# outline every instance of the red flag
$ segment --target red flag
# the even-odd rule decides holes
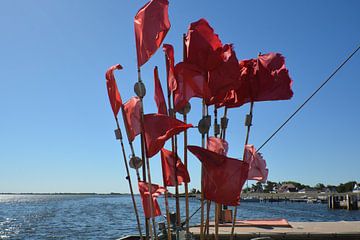
[[[141,8],[135,16],[134,23],[136,42],[137,55],[138,67],[139,67],[146,63],[155,52],[159,48],[167,33],[170,28],[170,22],[168,16],[168,4],[169,4],[167,0],[151,0]]]
[[[146,142],[147,152],[147,157],[151,157],[161,150],[167,140],[173,136],[183,131],[188,128],[192,127],[192,124],[187,124],[177,119],[166,115],[158,114],[145,114],[144,117],[144,126]]]
[[[123,116],[126,129],[129,140],[130,141],[132,142],[137,135],[141,133],[141,106],[140,99],[137,97],[132,97],[124,104],[122,109],[123,111]]]
[[[186,62],[193,64],[197,66],[201,69],[207,71],[211,69],[217,65],[221,62],[221,52],[222,44],[217,34],[215,34],[213,29],[205,19],[200,19],[199,21],[191,23],[186,38],[187,54],[187,58]]]
[[[240,201],[240,196],[241,190],[247,178],[249,165],[243,161],[236,159],[227,157],[197,146],[188,146],[188,150],[194,154],[203,164],[203,172],[202,183],[205,199],[226,205],[231,206],[239,205]]]
[[[228,93],[222,106],[233,107],[237,107],[249,102],[280,100],[285,100],[290,99],[293,95],[292,88],[291,90],[292,81],[285,66],[285,59],[280,53],[270,53],[268,54],[260,55],[257,59],[253,59],[242,61],[240,63],[240,77],[235,88]]]
[[[160,80],[158,74],[158,70],[156,66],[154,69],[154,83],[155,93],[154,98],[158,108],[158,113],[161,114],[167,114],[167,109],[165,100]]]
[[[248,163],[249,167],[248,180],[256,180],[262,182],[266,182],[268,175],[268,170],[266,167],[266,162],[262,157],[260,153],[257,153],[255,147],[252,145],[245,145],[244,161]]]
[[[122,104],[122,100],[119,92],[117,86],[115,78],[113,72],[116,69],[120,70],[123,67],[119,64],[113,66],[108,69],[105,76],[106,78],[106,82],[108,93],[109,98],[114,115],[116,118]]]
[[[209,137],[207,143],[207,149],[209,150],[225,156],[227,155],[228,149],[228,142],[220,138],[214,137]]]
[[[182,182],[186,183],[190,182],[190,177],[188,172],[186,168],[181,161],[177,154],[176,155],[174,160],[174,155],[172,151],[169,151],[163,148],[161,150],[161,159],[162,163],[163,177],[164,185],[167,186],[176,186],[175,175],[175,168],[174,164],[176,163],[176,170],[177,182],[180,186]]]
[[[151,214],[150,196],[149,185],[147,182],[139,181],[138,183],[139,191],[141,196],[145,217],[148,218],[159,216],[161,215],[161,211],[159,205],[157,201],[157,197],[163,193],[166,192],[166,189],[158,185],[154,184],[151,185],[151,199],[153,203],[153,214]]]
[[[202,98],[207,96],[209,91],[206,81],[207,77],[206,78],[207,74],[201,70],[195,65],[187,63],[182,62],[175,65],[175,74],[177,82],[177,87],[174,93],[174,107],[175,111],[181,110],[192,97],[197,97]]]
[[[167,80],[169,92],[170,91],[172,92],[176,90],[177,86],[177,82],[175,76],[175,69],[174,64],[175,66],[174,57],[174,50],[172,45],[168,44],[163,44],[163,49],[165,53],[166,59],[166,67],[168,79]]]

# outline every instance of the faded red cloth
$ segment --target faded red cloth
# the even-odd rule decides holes
[[[154,99],[157,105],[159,114],[167,114],[167,108],[161,84],[158,74],[158,69],[156,66],[154,69],[154,86],[155,90]]]
[[[120,70],[123,67],[119,64],[113,66],[108,69],[105,75],[107,88],[109,98],[112,109],[113,112],[115,117],[117,117],[119,110],[122,104],[122,100],[119,92],[117,86],[113,71],[116,69]]]
[[[145,114],[144,117],[144,124],[146,143],[147,153],[147,157],[151,157],[158,153],[164,145],[167,140],[173,136],[183,131],[188,128],[192,127],[192,124],[187,124],[177,119],[166,115],[160,114]]]
[[[256,59],[240,61],[240,76],[232,91],[228,92],[223,104],[219,106],[238,107],[246,103],[250,102],[278,100],[285,100],[289,99],[293,96],[293,92],[291,88],[293,82],[289,75],[285,65],[285,59],[280,53],[270,53],[261,55]]]
[[[161,215],[161,211],[159,205],[157,201],[157,197],[163,193],[167,191],[166,190],[165,188],[158,185],[154,184],[151,185],[151,198],[153,205],[153,212],[151,215],[151,207],[149,185],[147,182],[139,181],[138,183],[139,191],[141,196],[144,213],[145,217],[148,218],[159,216]]]
[[[137,97],[132,97],[124,104],[122,109],[124,121],[129,141],[132,142],[135,138],[135,137],[141,133],[141,103],[139,98]]]
[[[207,149],[216,153],[226,156],[228,151],[228,142],[220,138],[214,137],[209,137],[207,143]]]
[[[155,52],[159,48],[167,33],[170,28],[170,22],[168,16],[168,6],[169,2],[166,0],[151,0],[140,9],[136,15],[134,21],[137,55],[138,67],[139,67],[146,63]]]
[[[227,157],[197,146],[188,146],[188,150],[194,154],[202,163],[203,168],[202,185],[205,199],[229,206],[235,206],[240,204],[240,196],[241,190],[247,178],[249,165],[243,161],[236,159]]]
[[[176,90],[177,86],[177,82],[175,76],[175,69],[174,54],[174,50],[172,45],[168,44],[163,44],[163,51],[165,52],[166,60],[167,79],[168,87],[169,91],[173,92],[174,91]]]
[[[178,185],[181,185],[181,183],[186,183],[190,182],[190,177],[188,172],[186,168],[182,162],[181,161],[177,154],[176,154],[174,158],[174,154],[170,151],[163,148],[162,148],[161,151],[162,173],[163,171],[163,181],[165,186],[176,186],[175,175],[175,163],[176,165],[176,171],[177,181]]]
[[[268,170],[266,167],[266,162],[261,155],[261,154],[257,153],[255,147],[252,145],[245,145],[244,161],[248,163],[249,167],[248,180],[256,180],[262,182],[266,182],[268,175]]]
[[[196,65],[182,62],[175,65],[175,74],[177,82],[177,87],[174,93],[174,108],[176,112],[182,109],[192,97],[202,98],[207,96],[209,91],[207,84],[207,74],[200,69]]]

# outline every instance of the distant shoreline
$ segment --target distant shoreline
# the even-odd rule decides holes
[[[114,192],[108,193],[73,193],[69,192],[71,193],[0,193],[0,195],[130,195],[130,193],[112,193]],[[137,195],[139,194],[134,194]]]

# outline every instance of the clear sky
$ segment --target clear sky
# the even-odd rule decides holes
[[[147,1],[94,1],[0,0],[0,192],[129,192],[119,143],[115,141],[113,131],[116,126],[108,100],[104,76],[106,70],[109,66],[119,63],[125,68],[115,73],[123,101],[134,95],[133,86],[136,80],[136,61],[133,26],[133,18],[138,10]],[[164,42],[174,44],[176,63],[182,59],[182,34],[186,33],[189,23],[205,17],[219,35],[223,43],[233,43],[239,59],[255,58],[259,52],[265,53],[273,51],[282,53],[286,58],[287,66],[294,81],[293,87],[294,97],[288,101],[255,103],[253,124],[249,142],[259,147],[267,138],[322,82],[360,43],[360,2],[355,0],[341,1],[243,1],[171,0],[168,8],[172,26]],[[262,151],[269,168],[269,180],[276,181],[292,180],[311,185],[318,183],[335,184],[352,180],[360,181],[359,135],[360,131],[360,54],[358,53],[329,83]],[[249,109],[248,103],[241,108],[229,110],[230,123],[227,136],[229,143],[229,156],[241,158],[245,136],[244,118]],[[143,79],[146,85],[145,112],[150,113],[157,111],[153,98],[153,84],[152,69],[156,64],[159,68],[161,80],[165,84],[164,54],[160,49],[143,68]],[[189,152],[189,169],[192,179],[190,187],[199,188],[200,164]],[[162,184],[160,159],[158,155],[151,160],[153,182]],[[196,125],[201,116],[200,101],[194,98],[188,121]],[[200,145],[200,136],[195,128],[189,132],[189,144]],[[136,139],[135,148],[139,147],[139,139]],[[135,174],[131,170],[134,183]]]

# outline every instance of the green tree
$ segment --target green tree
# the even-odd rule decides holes
[[[337,192],[341,193],[350,192],[353,190],[354,186],[356,183],[355,181],[352,181],[348,182],[344,184],[342,183],[336,187]]]
[[[325,185],[322,183],[317,183],[314,188],[318,190],[321,190],[325,188]]]
[[[275,188],[277,184],[276,182],[268,181],[267,180],[266,186],[265,184],[264,191],[266,193],[268,193],[275,190],[273,189]]]

